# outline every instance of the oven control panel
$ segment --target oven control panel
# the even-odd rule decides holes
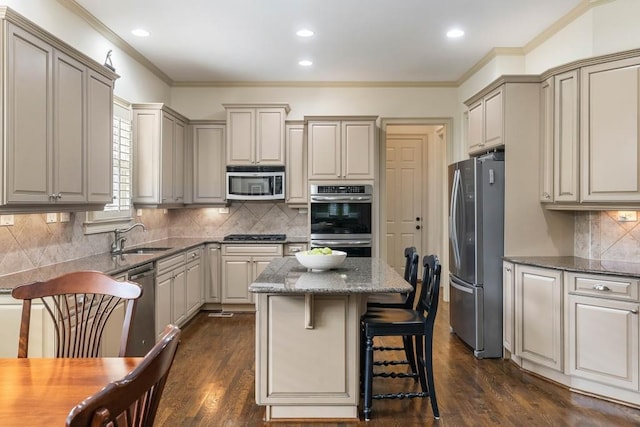
[[[368,185],[311,185],[310,191],[312,195],[315,194],[372,194],[373,190],[373,186],[366,184]]]

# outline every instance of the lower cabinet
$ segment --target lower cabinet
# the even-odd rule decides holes
[[[568,291],[569,343],[569,375],[595,381],[608,385],[638,391],[639,383],[639,305],[632,295],[626,296],[624,292],[616,294],[616,290],[622,290],[628,286],[637,288],[637,281],[603,276],[583,275],[567,272]],[[600,294],[594,296],[594,291]]]
[[[187,251],[186,278],[186,314],[187,318],[198,311],[204,302],[204,270],[202,267],[202,258],[203,246]]]
[[[514,287],[515,275],[514,264],[507,262],[503,262],[503,346],[506,351],[513,353],[515,348],[514,343],[515,339],[514,334],[515,326],[514,309]]]
[[[267,266],[274,258],[282,257],[283,253],[283,249],[282,244],[222,244],[222,293],[221,300],[223,304],[254,304],[253,295],[248,291],[248,287],[254,280]]]
[[[3,326],[0,329],[0,358],[15,358],[18,354],[19,330],[20,330],[22,307],[22,301],[16,300],[9,294],[0,295],[0,324]],[[34,300],[31,309],[31,319],[29,341],[29,357],[54,357],[55,353],[55,346],[53,325],[47,312],[43,304],[39,304]]]
[[[221,294],[220,277],[221,273],[220,260],[220,245],[216,243],[217,244],[208,244],[205,249],[207,263],[205,294],[205,302],[210,303],[221,303]]]
[[[562,283],[562,271],[521,265],[515,265],[515,354],[521,358],[559,371],[563,371],[563,334],[562,301],[563,292]]]

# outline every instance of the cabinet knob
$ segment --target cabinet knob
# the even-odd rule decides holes
[[[61,199],[62,197],[62,193],[58,193],[56,196],[57,199]]]
[[[633,309],[635,310],[629,310],[629,313],[634,314],[638,314],[638,309]]]

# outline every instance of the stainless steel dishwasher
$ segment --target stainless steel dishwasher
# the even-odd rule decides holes
[[[153,346],[156,340],[155,331],[155,268],[153,263],[149,263],[132,269],[127,272],[127,280],[138,283],[143,289],[142,294],[137,303],[136,309],[129,337],[126,356],[137,357],[144,356]]]

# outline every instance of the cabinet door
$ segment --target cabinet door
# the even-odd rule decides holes
[[[222,303],[253,303],[252,296],[247,289],[253,278],[252,263],[250,257],[234,256],[224,256],[222,262]]]
[[[551,77],[542,83],[540,93],[541,96],[540,101],[541,108],[540,117],[540,162],[541,166],[540,171],[540,202],[545,203],[553,202],[553,145],[554,125],[553,121],[554,115],[554,79]]]
[[[5,358],[13,358],[17,357],[22,308],[22,302],[14,299],[9,295],[0,295],[0,323],[2,327],[0,330],[0,357]],[[28,353],[29,357],[54,357],[55,353],[54,334],[53,324],[48,313],[42,304],[38,304],[34,302],[31,308],[31,318],[29,340],[29,348]]]
[[[184,321],[186,317],[187,307],[187,295],[186,297],[187,290],[186,271],[184,265],[178,268],[173,271],[172,290],[172,307],[173,311],[172,316],[172,322],[180,326]]]
[[[515,273],[513,264],[508,262],[503,262],[503,348],[510,352],[514,352],[515,348],[514,343],[514,329],[515,325],[514,308],[514,281]]]
[[[307,160],[307,151],[306,142],[304,139],[304,124],[287,124],[286,130],[286,202],[290,204],[302,204],[306,205],[308,201]]]
[[[504,145],[503,132],[504,127],[503,100],[503,89],[502,87],[484,97],[484,149],[488,149]]]
[[[569,295],[569,374],[610,385],[637,391],[639,383],[638,372],[639,357],[638,350],[639,341],[638,328],[638,304],[590,297]]]
[[[342,123],[342,144],[341,151],[342,163],[341,167],[342,173],[342,177],[348,179],[374,179],[375,175],[375,122],[365,121],[346,121]]]
[[[191,314],[199,309],[203,302],[203,271],[201,261],[199,260],[188,263],[186,267],[186,293],[187,315]]]
[[[86,110],[85,109],[87,68],[79,62],[68,56],[56,51],[54,55],[54,107],[53,169],[53,191],[55,195],[52,200],[59,204],[80,203],[87,201],[86,176],[86,165],[85,158],[88,146],[85,133]]]
[[[122,334],[126,308],[124,302],[121,302],[114,310],[105,326],[101,342],[100,353],[102,357],[118,357],[120,349],[120,342]]]
[[[87,88],[88,92],[87,105],[87,131],[88,135],[87,144],[87,171],[88,175],[87,180],[88,201],[94,203],[111,203],[113,199],[113,156],[112,152],[113,118],[113,85],[112,81],[97,73],[89,70]]]
[[[227,165],[244,165],[253,164],[255,161],[254,155],[256,142],[255,122],[255,109],[243,108],[227,108],[227,141],[226,145]]]
[[[133,183],[134,187],[133,198],[134,203],[139,203],[158,204],[162,195],[160,191],[160,159],[161,155],[160,150],[160,130],[162,121],[160,111],[143,109],[139,110],[133,109],[133,142],[132,146],[134,151]]]
[[[561,371],[563,367],[562,352],[563,345],[562,298],[562,280],[560,271],[520,265],[516,265],[515,288],[515,333],[516,355],[524,359]]]
[[[314,122],[310,121],[308,124],[308,150],[309,160],[308,165],[309,179],[338,179],[342,177],[341,164],[341,127],[339,121],[330,121]]]
[[[554,180],[554,201],[559,202],[578,201],[578,192],[579,162],[578,151],[579,146],[578,109],[578,75],[576,70],[555,76],[554,87],[554,168],[553,174]]]
[[[173,273],[171,271],[157,276],[156,283],[156,336],[159,338],[166,326],[172,322],[172,301],[171,290]]]
[[[255,162],[261,165],[285,165],[285,113],[284,109],[278,108],[257,108],[255,119],[256,119]]]
[[[220,283],[221,279],[220,262],[220,248],[216,245],[207,245],[207,262],[208,272],[206,282],[206,302],[211,303],[217,303],[221,302],[221,294]]]
[[[584,67],[581,76],[582,99],[580,148],[581,152],[581,200],[589,202],[635,202],[640,201],[640,78],[640,59],[635,58],[610,63]]]
[[[50,203],[53,192],[51,179],[52,133],[52,110],[53,106],[52,95],[52,73],[53,49],[46,43],[11,24],[7,24],[7,62],[5,79],[6,99],[5,120],[7,144],[6,149],[6,203]]]
[[[175,119],[167,113],[162,113],[161,140],[161,187],[162,203],[171,203],[175,201],[174,194],[174,129]]]
[[[225,125],[195,125],[193,128],[193,203],[224,203],[226,197],[224,153],[225,141]]]
[[[175,120],[173,130],[173,146],[172,167],[173,199],[175,202],[182,203],[184,202],[184,177],[185,173],[184,162],[186,127],[185,123],[179,120]]]
[[[482,150],[484,142],[483,126],[484,106],[481,100],[469,107],[468,114],[468,149],[469,153],[477,152]]]

